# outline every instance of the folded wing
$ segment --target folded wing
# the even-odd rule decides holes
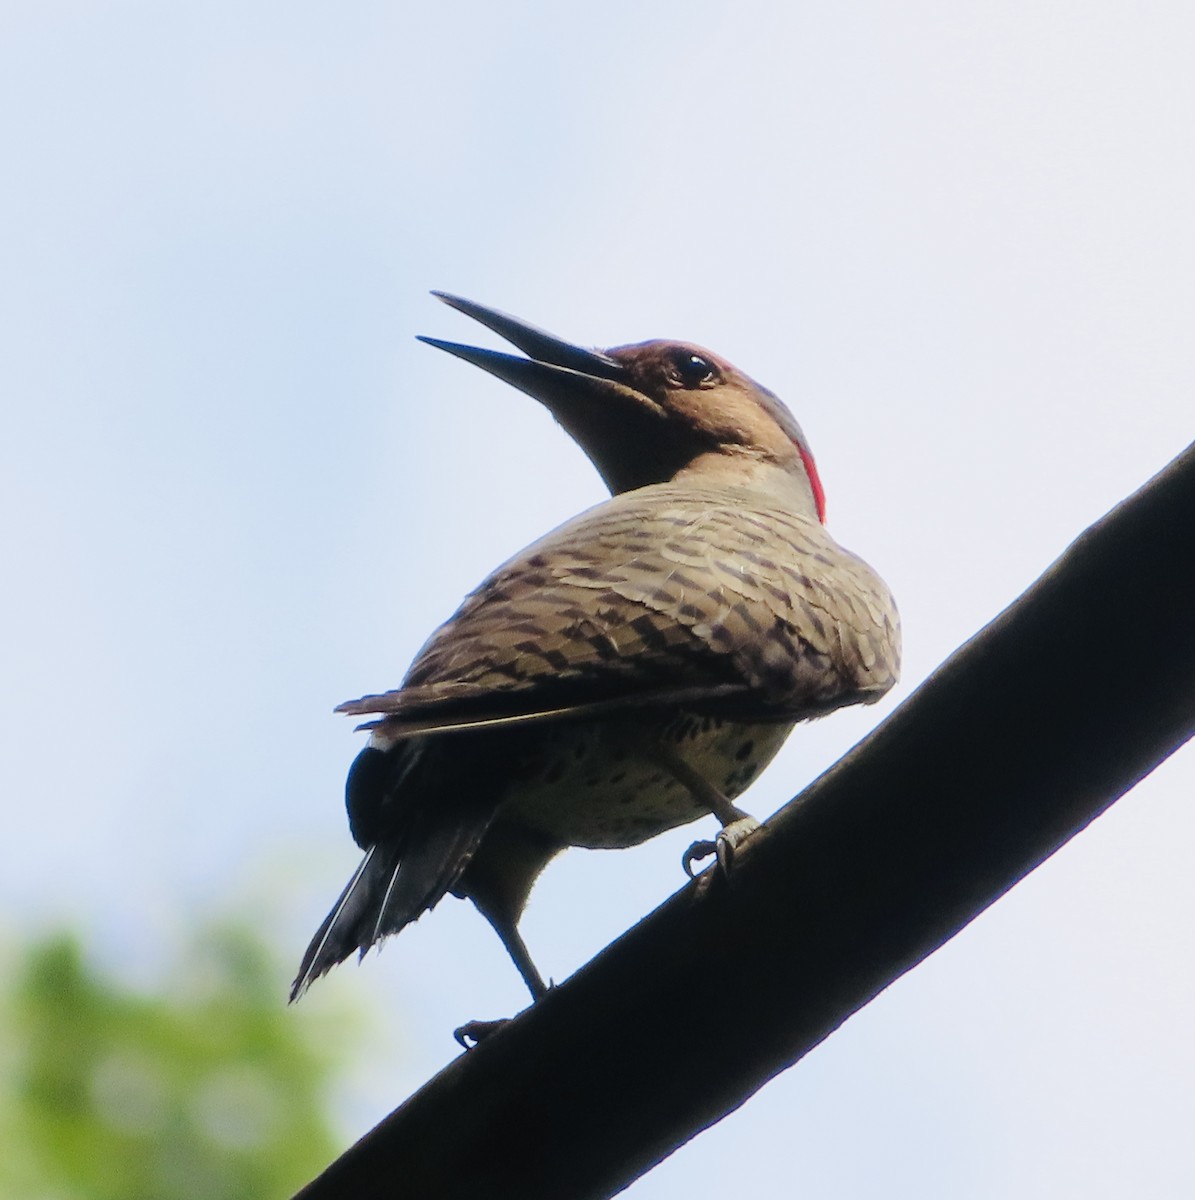
[[[574,719],[632,707],[715,707],[763,719],[794,720],[881,696],[896,679],[897,614],[886,588],[868,567],[836,546],[816,521],[758,504],[729,502],[727,494],[661,485],[614,498],[554,531],[496,570],[424,645],[399,689],[346,702],[337,711],[379,718],[368,724],[390,738],[531,721]]]

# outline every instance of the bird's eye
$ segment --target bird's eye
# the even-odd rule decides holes
[[[673,359],[677,380],[687,389],[711,386],[719,381],[719,374],[714,364],[701,355],[688,351],[682,351]]]

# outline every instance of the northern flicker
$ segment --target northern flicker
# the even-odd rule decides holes
[[[721,862],[755,823],[732,803],[776,753],[796,723],[850,704],[875,702],[895,684],[899,665],[899,621],[893,601],[881,578],[826,533],[824,492],[800,426],[778,398],[720,358],[695,345],[660,340],[591,352],[472,301],[440,294],[446,303],[490,328],[528,357],[421,338],[486,370],[540,401],[589,456],[614,496],[562,525],[496,569],[427,641],[398,689],[347,702],[337,711],[369,717],[370,739],[350,769],[345,791],[350,829],[366,856],[308,947],[290,998],[334,965],[404,928],[448,893],[470,898],[500,936],[535,999],[547,990],[516,928],[532,885],[549,861],[565,847],[627,847],[712,812],[725,826],[717,844],[696,842],[685,862],[717,849]]]

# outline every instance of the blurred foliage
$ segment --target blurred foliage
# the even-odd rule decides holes
[[[339,1147],[326,1113],[333,1070],[346,1056],[344,1013],[286,1008],[279,973],[262,943],[245,931],[221,925],[202,934],[164,986],[151,994],[135,991],[91,968],[75,938],[57,934],[28,947],[0,998],[0,1081],[0,1196],[17,1200],[265,1200],[289,1196],[333,1159]]]

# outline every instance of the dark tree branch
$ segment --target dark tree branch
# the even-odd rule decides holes
[[[453,1062],[299,1194],[307,1199],[608,1197],[791,1065],[895,979],[940,946],[1195,733],[1195,620],[1190,583],[1195,555],[1195,445],[1150,483],[1084,534],[1036,585],[956,654],[874,733],[771,820],[743,849],[729,882],[709,872],[687,887],[491,1040]]]

